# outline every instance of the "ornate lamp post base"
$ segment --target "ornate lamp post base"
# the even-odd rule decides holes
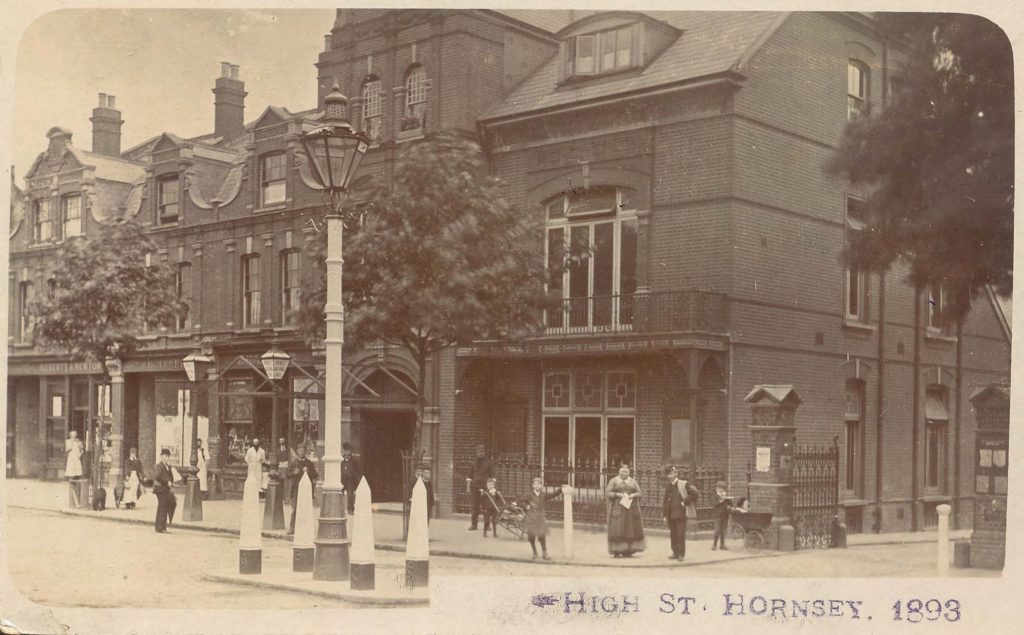
[[[303,548],[293,547],[293,572],[314,572],[315,547]]]
[[[335,489],[325,485],[322,495],[317,533],[314,543],[315,551],[313,578],[317,580],[343,581],[349,579],[349,558],[350,542],[347,536],[346,497],[343,489]]]
[[[264,516],[262,528],[265,530],[277,530],[286,528],[284,516],[283,501],[283,488],[280,475],[276,470],[271,470],[269,474],[269,480],[265,500]]]
[[[182,514],[182,520],[187,521],[203,521],[203,515],[202,496],[200,490],[200,485],[198,477],[198,468],[189,466],[184,466],[179,469],[185,476],[185,489],[184,504]]]

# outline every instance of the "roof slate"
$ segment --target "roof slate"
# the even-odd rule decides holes
[[[558,87],[560,56],[556,54],[533,75],[528,78],[501,103],[481,118],[486,120],[568,105],[583,101],[608,97],[627,92],[654,88],[663,85],[701,77],[729,70],[735,67],[762,38],[773,29],[785,14],[762,12],[645,12],[651,16],[684,32],[681,36],[639,73],[624,73],[618,77],[611,76],[597,81],[582,81],[576,85]]]

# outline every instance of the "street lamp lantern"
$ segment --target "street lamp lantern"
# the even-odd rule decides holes
[[[325,115],[320,126],[302,135],[303,148],[312,167],[314,176],[322,188],[333,195],[346,191],[370,144],[369,138],[355,131],[345,119],[346,99],[335,82],[331,93],[325,97]],[[332,214],[338,210],[332,209]]]
[[[197,378],[202,379],[204,372],[213,362],[212,358],[204,354],[201,350],[197,349],[192,352],[181,361],[183,365],[187,376],[190,382],[195,382]]]
[[[349,541],[347,536],[346,499],[341,479],[342,413],[342,357],[344,312],[342,298],[342,277],[343,273],[341,200],[370,145],[370,139],[352,128],[346,120],[347,99],[335,84],[324,100],[325,112],[319,126],[303,135],[301,141],[319,188],[330,197],[330,208],[327,214],[326,288],[324,345],[326,358],[323,486],[314,557],[314,580],[349,580]]]
[[[261,361],[268,378],[276,381],[283,378],[291,359],[287,353],[274,346],[261,356]]]

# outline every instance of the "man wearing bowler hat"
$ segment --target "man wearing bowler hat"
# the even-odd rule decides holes
[[[161,451],[160,461],[155,466],[153,481],[153,492],[158,500],[155,522],[155,531],[159,533],[168,533],[167,526],[172,520],[176,505],[176,498],[171,488],[173,481],[173,475],[169,464],[170,456],[170,450],[164,447]]]

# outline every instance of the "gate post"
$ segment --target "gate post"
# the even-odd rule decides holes
[[[1004,386],[988,385],[977,389],[970,397],[977,423],[976,446],[974,461],[975,484],[974,491],[973,530],[970,547],[970,566],[991,569],[1001,569],[1005,562],[1008,467],[1009,413],[1010,404],[1008,391]]]
[[[751,439],[752,464],[754,468],[751,474],[749,503],[751,511],[772,511],[771,529],[766,537],[765,547],[769,549],[785,548],[792,549],[792,544],[788,539],[779,544],[780,527],[786,527],[783,536],[793,536],[792,520],[793,496],[791,476],[796,430],[794,422],[795,411],[801,401],[792,385],[756,385],[745,398],[752,410]]]

